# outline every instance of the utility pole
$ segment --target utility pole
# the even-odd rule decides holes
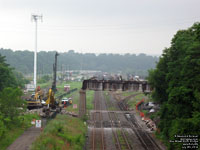
[[[37,85],[37,22],[40,18],[41,22],[43,17],[42,15],[38,16],[40,15],[32,15],[31,18],[35,23],[35,45],[34,60],[34,85],[35,89]]]
[[[53,80],[52,89],[54,92],[55,94],[56,90],[56,79],[57,65],[57,56],[59,55],[56,51],[55,58],[55,63],[53,65]]]

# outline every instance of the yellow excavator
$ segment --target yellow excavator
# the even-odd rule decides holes
[[[62,105],[58,102],[55,100],[54,93],[52,89],[53,88],[50,88],[47,94],[47,99],[43,107],[43,112],[45,113],[44,117],[47,117],[51,115],[51,113],[58,112],[60,112],[62,107]]]
[[[43,111],[45,115],[45,117],[48,117],[54,115],[52,114],[57,114],[54,112],[60,112],[62,107],[60,103],[55,100],[54,96],[54,92],[56,92],[56,79],[57,63],[57,56],[59,55],[56,51],[55,58],[55,63],[53,65],[53,74],[54,72],[53,79],[52,88],[50,88],[47,94],[47,99],[43,107]]]
[[[44,94],[42,90],[41,90],[39,86],[38,86],[35,91],[35,93],[31,95],[31,98],[27,99],[27,106],[29,109],[38,108],[42,107],[42,106],[41,102],[44,96]]]
[[[52,89],[50,88],[47,96],[46,105],[50,105],[53,106],[55,102],[54,93]]]

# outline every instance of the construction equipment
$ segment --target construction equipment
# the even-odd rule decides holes
[[[72,98],[65,98],[67,97],[63,98],[61,101],[61,105],[62,103],[63,107],[68,107],[66,106],[72,105]]]
[[[49,107],[54,108],[55,106],[55,102],[54,93],[52,89],[53,88],[50,88],[47,96],[46,105]]]
[[[44,96],[44,92],[40,89],[40,86],[38,86],[35,91],[35,94],[34,92],[28,100],[27,98],[27,105],[28,109],[32,109],[37,108],[43,107],[42,106],[41,102]]]
[[[55,63],[53,65],[53,78],[52,89],[55,93],[56,91],[56,81],[57,67],[57,56],[59,55],[56,51],[55,58]]]
[[[59,55],[56,51],[55,58],[55,63],[53,65],[53,71],[54,75],[53,78],[52,88],[49,89],[46,96],[44,98],[44,92],[39,88],[41,87],[36,88],[35,94],[33,94],[31,99],[29,99],[28,103],[28,107],[43,107],[43,117],[48,117],[52,116],[52,113],[55,114],[54,112],[60,112],[62,107],[60,103],[55,100],[54,94],[56,91],[56,79],[57,63],[57,56]]]
[[[53,74],[54,72],[53,79],[52,88],[50,88],[47,94],[47,99],[45,105],[44,103],[43,112],[45,113],[44,117],[48,117],[53,115],[54,114],[56,113],[54,112],[60,112],[62,107],[60,103],[55,100],[54,96],[54,92],[56,92],[56,81],[57,65],[57,56],[59,55],[56,51],[55,58],[55,63],[53,65]]]
[[[48,117],[52,115],[53,113],[57,112],[57,113],[61,111],[62,107],[62,105],[58,102],[55,100],[54,93],[52,89],[53,88],[50,88],[47,94],[47,99],[43,107],[43,111],[44,113],[43,117]]]

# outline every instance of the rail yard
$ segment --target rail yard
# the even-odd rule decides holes
[[[87,128],[87,132],[85,136],[85,143],[82,149],[89,150],[130,150],[134,149],[139,150],[162,150],[166,149],[161,142],[154,137],[152,132],[141,119],[135,109],[129,109],[127,103],[127,99],[133,98],[142,93],[143,92],[129,92],[130,94],[123,99],[116,99],[117,91],[105,91],[99,90],[94,92],[92,104],[93,105],[92,109],[86,110],[88,117],[86,121]],[[35,128],[34,126],[30,128],[12,144],[7,148],[10,150],[16,150],[20,148],[22,150],[30,149],[33,142],[38,140],[35,139],[40,139],[40,134],[43,134],[43,130],[45,129],[49,119],[52,120],[56,116],[57,112],[54,112],[54,115],[51,115],[47,118],[42,118],[42,129]],[[76,88],[58,96],[59,99],[71,93],[72,94],[72,98],[80,92]],[[69,113],[66,108],[62,108],[64,109],[59,114],[63,116],[68,116],[76,119],[79,115],[71,115],[74,113]],[[42,111],[42,107],[37,109],[31,109],[30,112],[36,112],[41,115]],[[81,102],[81,95],[78,101],[73,103]],[[68,147],[63,148],[61,148],[64,150]],[[27,140],[31,138],[33,140]],[[68,123],[65,125],[68,126]],[[123,93],[122,91],[119,93]],[[87,97],[86,102],[87,104]]]
[[[87,149],[96,150],[100,149],[105,150],[129,150],[133,149],[144,150],[161,150],[166,149],[160,145],[152,136],[152,132],[143,125],[141,121],[135,116],[137,112],[133,111],[126,111],[123,107],[123,103],[119,103],[119,106],[117,102],[113,97],[112,94],[109,94],[109,102],[106,101],[104,95],[103,91],[95,91],[94,102],[94,110],[90,111],[90,118],[88,126],[88,135],[89,137],[87,143]],[[113,108],[116,108],[110,111],[109,108],[112,104]]]

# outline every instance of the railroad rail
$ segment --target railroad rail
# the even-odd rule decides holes
[[[131,129],[137,138],[140,145],[143,149],[148,150],[162,150],[162,149],[147,132],[143,130],[140,124],[139,125],[136,118],[135,117],[134,112],[130,111],[127,111],[127,107],[126,106],[125,101],[120,101],[122,102],[118,103],[119,109],[122,111],[114,111],[102,110],[102,107],[104,104],[101,103],[101,99],[100,94],[95,94],[96,99],[94,101],[94,109],[95,110],[91,111],[92,122],[93,127],[91,131],[91,145],[90,149],[95,150],[99,149],[104,150],[106,149],[106,142],[105,140],[106,138],[104,134],[104,126],[111,128],[112,136],[115,142],[115,148],[118,150],[122,150],[124,149],[129,150],[134,149],[134,144],[132,144],[129,136],[130,136],[126,130],[126,128]],[[110,121],[103,121],[103,113],[107,113]],[[117,114],[124,114],[127,121],[120,121],[121,116]],[[108,108],[108,101],[105,100],[105,106]],[[114,106],[114,103],[110,103],[110,104]],[[123,126],[125,122],[126,126]]]
[[[115,112],[108,112],[109,117],[111,121],[111,125],[115,140],[117,143],[116,145],[119,150],[125,149],[127,150],[131,150],[131,145],[129,143],[124,130],[121,125],[120,121],[117,116]],[[114,123],[115,123],[118,122],[118,128],[120,129],[116,129],[116,133],[113,129],[113,126],[115,126]],[[118,137],[121,135],[122,138]]]
[[[106,146],[105,147],[104,132],[103,125],[103,121],[102,121],[103,119],[101,111],[97,111],[99,112],[95,112],[92,114],[93,118],[93,121],[94,125],[93,123],[92,136],[92,150],[99,149],[99,148],[103,150],[105,150]],[[94,107],[96,111],[97,109],[100,110],[101,108],[101,106],[98,100],[99,98],[98,96],[97,98],[94,102]],[[100,122],[100,128],[96,128],[99,126],[95,123],[97,123]]]
[[[127,137],[125,133],[124,129],[123,129],[119,119],[116,114],[116,111],[107,111],[109,118],[111,122],[111,126],[112,132],[114,136],[114,138],[116,142],[116,148],[120,150],[124,149],[129,150],[131,150],[131,145],[130,145]],[[108,107],[108,103],[106,101],[105,105],[106,103],[106,107]],[[109,103],[113,105],[115,104],[111,103]],[[118,127],[116,128],[114,130],[114,127]]]
[[[124,114],[122,113],[134,113],[134,111],[121,111],[115,110],[117,111],[113,110],[90,110],[91,113],[99,112],[106,113],[111,112],[120,113]]]
[[[127,117],[125,118],[131,122],[130,126],[131,124],[131,129],[132,129],[138,138],[142,145],[145,149],[146,150],[162,150],[159,146],[150,135],[142,130],[141,131],[141,127],[137,122],[135,116],[132,114],[131,113],[129,118]],[[124,110],[124,109],[123,105],[124,107],[123,100],[119,105],[120,109],[123,110]]]

